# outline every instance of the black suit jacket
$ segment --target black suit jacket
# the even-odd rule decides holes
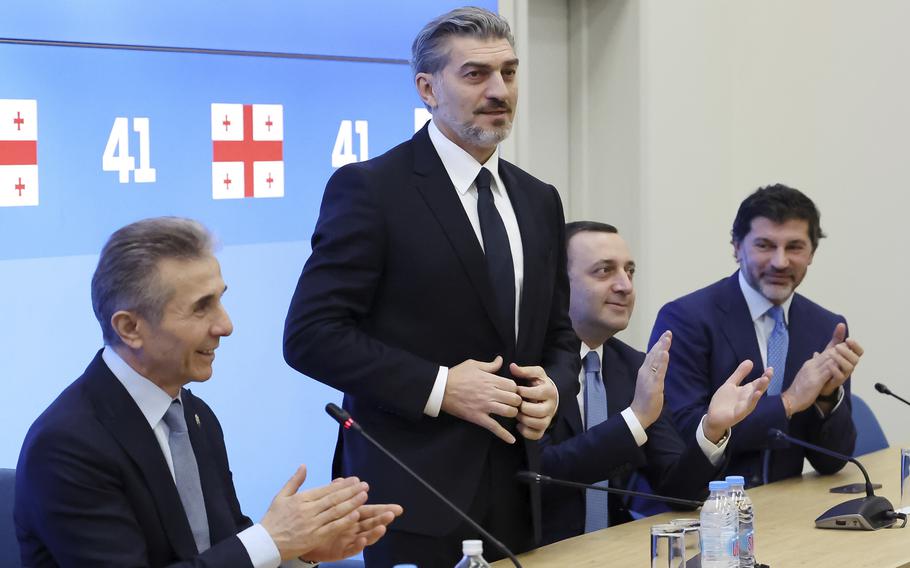
[[[135,402],[103,361],[99,352],[81,377],[64,390],[27,431],[17,468],[15,518],[23,565],[35,567],[68,566],[174,566],[251,567],[250,559],[236,534],[253,523],[241,513],[230,474],[221,426],[208,406],[186,389],[181,394],[192,444],[198,464],[213,546],[202,554],[198,552],[174,482],[155,435]]]
[[[738,281],[738,272],[729,277],[667,304],[659,312],[650,339],[651,346],[666,329],[673,331],[673,342],[665,387],[677,426],[685,437],[690,434],[705,411],[711,396],[743,360],[751,360],[755,364],[745,383],[759,377],[764,371],[753,321]],[[780,396],[763,396],[754,411],[734,428],[729,450],[731,458],[726,474],[743,475],[750,486],[762,483],[762,453],[768,446],[768,429],[777,428],[793,436],[847,455],[852,455],[856,436],[853,422],[849,379],[844,383],[845,399],[829,417],[822,418],[813,405],[787,420]],[[788,317],[789,344],[782,391],[787,389],[802,366],[814,353],[823,351],[838,323],[845,322],[844,318],[825,309],[799,294],[794,294]],[[770,481],[801,474],[805,456],[818,472],[825,474],[839,471],[846,462],[793,446],[773,451],[768,476]]]
[[[579,392],[578,377],[560,384],[561,405],[557,421],[545,438],[542,456],[542,473],[552,477],[585,483],[609,480],[612,487],[628,488],[635,472],[641,474],[657,494],[690,499],[704,499],[707,495],[707,484],[721,468],[713,466],[699,447],[694,434],[684,441],[676,431],[666,404],[659,418],[646,431],[649,440],[639,448],[621,413],[633,400],[638,371],[646,356],[614,337],[603,344],[602,373],[607,391],[608,420],[585,432],[576,398]],[[584,533],[585,509],[585,491],[551,486],[543,490],[544,541],[550,543]],[[610,526],[631,520],[628,500],[615,495],[609,495]]]
[[[284,348],[286,361],[299,371],[344,392],[344,407],[371,433],[462,508],[469,508],[490,452],[514,451],[484,429],[444,413],[433,419],[422,414],[440,365],[451,367],[469,359],[490,361],[500,354],[505,360],[501,374],[508,376],[508,364],[542,365],[552,378],[575,376],[579,364],[568,309],[563,211],[557,190],[501,159],[499,170],[517,217],[524,251],[524,278],[518,335],[496,322],[492,288],[481,246],[425,127],[411,139],[379,157],[339,169],[328,182],[312,241],[312,253],[303,269],[286,321]],[[336,451],[335,474],[358,474],[371,484],[371,497],[377,501],[402,503],[406,513],[396,521],[396,529],[436,536],[451,532],[459,520],[358,435],[342,431]],[[530,466],[539,458],[537,443],[524,441]]]

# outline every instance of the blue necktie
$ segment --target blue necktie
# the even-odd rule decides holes
[[[210,548],[210,537],[207,516],[198,467],[189,436],[182,406],[179,400],[174,400],[168,409],[163,419],[170,430],[168,441],[173,462],[175,481],[180,498],[195,540],[198,552],[202,552]]]
[[[789,339],[788,331],[784,319],[783,308],[778,305],[774,305],[766,312],[774,321],[774,326],[767,343],[767,366],[774,368],[774,374],[767,390],[768,395],[777,395],[781,393],[784,378]]]
[[[474,182],[478,193],[478,214],[487,267],[494,293],[499,317],[505,329],[512,330],[512,338],[515,333],[515,282],[514,267],[508,235],[503,221],[495,205],[491,187],[492,173],[486,168],[481,168]]]
[[[599,355],[594,351],[590,351],[583,360],[585,375],[585,419],[586,431],[607,420],[608,416],[607,397],[604,383],[601,376],[601,365]],[[586,508],[585,533],[606,528],[609,523],[608,496],[606,492],[588,489],[586,493]],[[608,481],[600,481],[596,485],[608,487]],[[590,457],[597,460],[596,456]]]

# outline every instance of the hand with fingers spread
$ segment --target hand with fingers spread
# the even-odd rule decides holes
[[[672,335],[670,331],[665,331],[647,354],[643,363],[638,372],[634,397],[630,407],[638,420],[642,427],[646,429],[657,420],[662,410],[664,401],[664,381],[669,361],[669,352],[672,340]]]
[[[517,417],[518,424],[517,429],[525,439],[538,440],[542,437],[556,413],[558,401],[557,387],[540,366],[522,366],[512,363],[509,370],[514,378],[524,380],[528,386],[518,386],[517,391],[522,400]]]
[[[851,376],[864,351],[855,339],[846,337],[846,327],[845,323],[839,323],[835,328],[832,338],[821,355],[827,359],[826,364],[831,373],[831,378],[825,383],[820,392],[820,396],[830,396]]]
[[[748,416],[753,410],[768,387],[773,372],[770,368],[760,377],[745,385],[741,384],[753,367],[752,361],[746,360],[741,363],[733,373],[718,389],[711,398],[702,426],[706,439],[716,444],[728,430]]]
[[[504,441],[510,444],[515,443],[515,437],[494,419],[491,414],[512,418],[517,416],[522,403],[522,396],[518,394],[518,387],[513,380],[504,378],[495,374],[500,368],[503,361],[501,356],[497,356],[492,362],[469,360],[449,369],[441,408],[444,412],[485,428]]]
[[[333,560],[359,552],[358,546],[363,543],[360,550],[377,531],[378,526],[388,524],[400,509],[396,506],[381,506],[386,510],[370,509],[366,514],[362,513],[367,497],[368,485],[354,477],[334,480],[326,486],[298,492],[306,477],[306,466],[301,466],[274,498],[261,523],[275,543],[283,560],[302,557],[314,560]]]

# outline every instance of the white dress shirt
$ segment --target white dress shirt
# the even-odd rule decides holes
[[[719,446],[715,444],[705,437],[703,427],[704,416],[696,431],[696,440],[701,450],[712,465],[717,466],[722,462],[725,449],[730,439],[730,430]],[[646,443],[648,439],[647,434],[631,408],[628,407],[622,411],[621,415],[629,428],[637,445],[640,447]],[[579,375],[580,388],[577,398],[583,426],[586,427],[585,420],[585,373],[583,365]],[[599,345],[596,349],[592,349],[582,342],[580,352],[582,362],[589,351],[595,351],[602,363],[603,360],[603,345]],[[601,379],[606,383],[606,378],[602,374]]]
[[[467,152],[445,136],[431,119],[428,127],[429,137],[445,168],[471,224],[480,245],[483,249],[483,241],[477,208],[478,194],[474,182],[482,167],[486,167],[492,174],[491,190],[494,198],[494,204],[502,219],[509,239],[515,278],[515,318],[514,327],[516,338],[518,333],[519,311],[523,284],[523,249],[520,232],[516,216],[498,169],[499,153],[498,147],[485,163],[481,164]],[[448,368],[440,366],[433,388],[424,410],[425,414],[434,417],[439,415],[446,385]]]
[[[767,368],[767,344],[775,324],[774,319],[767,312],[774,304],[758,291],[751,287],[740,270],[738,274],[738,282],[748,307],[753,322],[762,360],[763,368]],[[781,304],[783,312],[784,325],[789,329],[789,311],[793,298],[793,293]],[[840,405],[844,395],[842,385],[837,392],[837,401],[831,412],[837,409]],[[818,406],[814,405],[817,411],[823,418],[825,415]]]
[[[110,346],[105,346],[102,355],[103,361],[128,392],[148,422],[156,438],[173,478],[174,468],[168,440],[170,431],[163,418],[174,399],[164,391],[130,367]],[[316,565],[298,561],[282,564],[279,551],[273,540],[263,526],[257,523],[241,532],[237,535],[249,555],[254,568],[298,567],[302,568],[311,567]]]

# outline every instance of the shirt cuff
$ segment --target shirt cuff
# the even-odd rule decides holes
[[[246,550],[254,568],[278,568],[281,564],[281,559],[279,551],[275,543],[267,531],[262,525],[258,523],[240,532],[237,536]]]
[[[431,392],[423,412],[428,416],[437,418],[440,412],[447,382],[448,367],[440,366]]]
[[[711,464],[716,467],[722,463],[725,450],[730,440],[732,434],[730,429],[727,430],[719,445],[715,444],[706,438],[703,428],[703,422],[706,417],[703,417],[699,424],[695,434],[697,443],[704,454]]]
[[[844,398],[845,392],[843,386],[839,386],[837,391],[837,401],[827,416],[821,409],[816,402],[813,405],[816,411],[821,418],[825,418],[833,414],[840,406]]]
[[[287,561],[283,562],[280,566],[280,568],[315,568],[319,566],[319,562],[308,562],[301,559],[294,559]]]
[[[646,443],[648,439],[646,432],[630,407],[628,407],[620,413],[629,428],[638,447],[640,447]]]

